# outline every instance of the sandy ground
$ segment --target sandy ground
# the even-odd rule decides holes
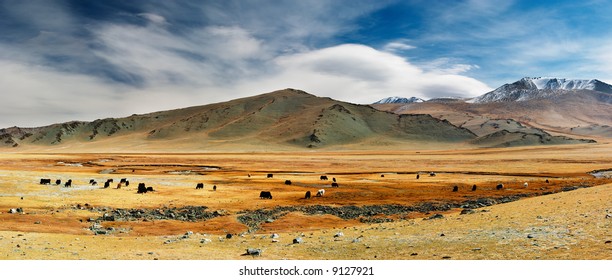
[[[470,260],[509,259],[611,259],[612,183],[611,178],[596,178],[587,172],[612,168],[612,144],[592,144],[586,145],[459,150],[397,151],[169,154],[0,154],[0,259],[120,259],[253,259],[243,255],[247,248],[260,248],[263,252],[259,259],[366,259],[466,259]],[[287,211],[272,221],[262,223],[256,229],[237,220],[245,211],[268,210],[281,206],[304,207],[317,205],[334,207],[376,205],[416,206],[426,202],[437,204],[463,203],[481,198],[501,199],[509,196],[524,196],[520,200],[476,209],[470,214],[460,214],[461,209],[454,208],[447,211],[413,212],[396,215],[375,215],[393,222],[364,223],[358,219],[345,219],[325,213],[309,214],[299,211]],[[103,228],[113,228],[108,235],[96,235],[91,229],[94,219],[100,218],[106,209],[166,209],[206,205],[208,211],[219,211],[223,215],[203,221],[157,220],[109,221],[99,222]],[[73,180],[73,187],[37,184],[41,178]],[[136,185],[141,182],[156,189],[154,193],[136,194]],[[326,189],[325,196],[303,199],[304,192]],[[272,200],[258,199],[260,190],[270,190],[274,196]],[[128,178],[130,187],[115,188],[120,178]],[[109,178],[115,179],[111,187],[104,189],[100,185]],[[336,178],[341,187],[331,188],[331,178]],[[571,191],[562,191],[572,186],[589,186]],[[438,219],[423,219],[438,213],[444,216]],[[197,182],[204,183],[205,189],[195,190]],[[23,213],[8,213],[15,208],[23,208]],[[88,185],[90,179],[96,180],[100,186]],[[504,183],[504,190],[495,190],[498,183]],[[320,175],[328,175],[329,181],[319,180]],[[304,241],[299,244],[292,244],[298,236]],[[285,180],[292,180],[292,186],[284,185]],[[225,237],[227,233],[235,234],[230,240]],[[473,184],[478,186],[477,191],[470,191]],[[451,192],[454,185],[459,187],[458,192]],[[266,178],[268,173],[274,174],[274,178]],[[435,178],[427,174],[436,171]]]

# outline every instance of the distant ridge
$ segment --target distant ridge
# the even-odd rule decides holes
[[[612,85],[600,81],[596,79],[587,80],[552,78],[543,78],[539,77],[535,78],[526,77],[510,84],[505,84],[494,90],[471,100],[471,102],[478,103],[500,102],[513,101],[524,101],[542,98],[550,98],[582,90],[595,91],[607,94],[612,96]]]
[[[415,103],[423,102],[426,101],[422,99],[417,97],[412,97],[408,98],[393,96],[395,97],[388,97],[380,100],[372,104],[389,104],[402,103],[400,104]]]

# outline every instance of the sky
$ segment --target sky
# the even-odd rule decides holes
[[[230,0],[177,1],[155,0],[146,1],[16,0],[0,0],[0,127],[34,127],[75,120],[88,121],[221,102],[287,88],[301,89],[315,95],[358,104],[369,104],[388,96],[417,97],[427,99],[439,97],[474,97],[524,77],[548,77],[594,79],[612,83],[612,1],[561,1],[409,0],[403,1],[315,0],[234,1]]]

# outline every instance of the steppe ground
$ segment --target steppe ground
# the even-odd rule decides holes
[[[595,170],[610,170],[612,166],[612,144],[596,144],[489,149],[372,151],[312,151],[269,153],[206,153],[182,154],[0,153],[0,259],[34,260],[47,259],[119,259],[178,259],[182,260],[217,259],[254,259],[244,254],[247,248],[260,248],[263,254],[258,259],[322,260],[329,259],[434,259],[496,260],[501,259],[583,259],[612,260],[612,180],[608,171],[598,178],[588,173]],[[460,204],[484,198],[497,199],[522,196],[520,200],[477,208],[470,214],[460,214],[461,209],[413,212],[373,216],[368,219],[345,219],[329,214],[287,210],[273,219],[250,228],[237,218],[247,212],[284,206],[302,207],[316,205],[336,207],[392,204],[406,206]],[[207,206],[207,210],[221,215],[207,220],[189,221],[150,219],[99,221],[103,213],[118,209],[180,209],[187,206]],[[72,187],[39,184],[40,178],[73,180]],[[143,194],[135,193],[139,182],[153,187],[156,191]],[[323,187],[326,191],[325,196],[303,199],[305,191],[314,193]],[[261,190],[271,191],[274,199],[258,199]],[[109,234],[96,234],[92,227],[96,222]],[[128,178],[129,186],[116,187],[120,178]],[[101,184],[111,177],[115,182],[106,190]],[[331,178],[336,178],[340,187],[330,188]],[[23,213],[9,213],[10,209],[22,208]],[[98,181],[97,187],[89,185],[90,178]],[[204,189],[194,189],[198,182],[204,183]],[[440,212],[443,218],[426,219]],[[329,181],[320,181],[320,175],[328,175]],[[502,190],[495,189],[499,183],[505,184]],[[292,244],[298,236],[303,243]],[[284,185],[285,180],[292,180],[292,185]],[[574,186],[589,186],[569,191]],[[470,189],[475,183],[478,187],[475,192]],[[451,190],[456,185],[460,188],[456,193]],[[226,238],[227,233],[233,233],[233,238]],[[273,232],[280,236],[271,239]]]

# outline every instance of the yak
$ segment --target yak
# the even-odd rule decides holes
[[[272,199],[272,196],[270,191],[262,191],[261,190],[259,198],[260,197],[262,199]]]

